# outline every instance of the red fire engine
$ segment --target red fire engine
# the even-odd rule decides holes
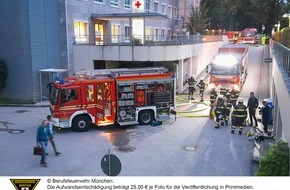
[[[98,126],[105,126],[115,124],[122,126],[128,125],[141,124],[145,125],[150,124],[155,120],[164,120],[169,118],[171,110],[175,107],[175,74],[164,67],[155,67],[153,68],[111,69],[93,70],[92,71],[84,70],[77,72],[75,76],[68,77],[63,81],[59,80],[55,81],[52,90],[50,100],[51,105],[50,109],[53,116],[53,125],[60,128],[68,128],[72,127],[75,131],[88,131],[90,124],[94,124]]]
[[[242,86],[245,81],[247,75],[248,53],[248,45],[238,45],[226,44],[219,48],[218,53],[214,57],[211,64],[207,65],[206,72],[209,73],[209,88],[216,88],[221,93],[225,93],[228,89],[229,91],[233,89],[240,92]]]
[[[247,43],[252,44],[258,44],[259,40],[258,33],[257,34],[257,29],[255,28],[246,28],[242,31],[241,35],[242,39],[242,43],[247,44]]]
[[[225,31],[224,34],[225,35],[228,37],[228,43],[230,44],[234,44],[241,43],[242,40],[241,35],[241,31]]]

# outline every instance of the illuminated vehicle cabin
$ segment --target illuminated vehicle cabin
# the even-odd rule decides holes
[[[240,91],[243,84],[246,78],[247,73],[248,53],[248,46],[244,45],[232,45],[228,44],[223,46],[219,48],[217,55],[215,55],[211,64],[207,65],[206,71],[209,73],[209,88],[215,88],[222,93],[232,90]]]

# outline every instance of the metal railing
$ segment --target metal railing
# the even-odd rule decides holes
[[[174,35],[170,36],[162,35],[154,36],[156,35],[137,36],[133,36],[131,37],[123,35],[108,35],[88,36],[85,35],[81,36],[75,36],[75,40],[74,44],[78,44],[101,45],[119,45],[142,46],[149,46],[172,45],[176,45],[193,44],[222,41],[223,39],[222,35]]]
[[[278,64],[281,64],[287,74],[288,77],[290,77],[290,49],[287,47],[279,43],[278,42],[272,41],[272,48],[274,52],[275,56],[275,58],[278,60]]]

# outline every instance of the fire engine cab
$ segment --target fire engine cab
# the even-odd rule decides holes
[[[164,67],[153,67],[151,68],[130,68],[91,70],[82,70],[78,72],[73,76],[68,77],[63,80],[56,80],[53,85],[50,100],[51,105],[50,110],[53,116],[53,125],[60,128],[68,128],[72,127],[75,131],[87,131],[90,125],[94,124],[98,126],[105,126],[115,124],[122,126],[128,125],[141,124],[145,125],[150,124],[155,120],[168,120],[171,112],[175,106],[175,74]]]

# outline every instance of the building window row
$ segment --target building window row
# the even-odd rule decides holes
[[[128,9],[131,9],[131,0],[125,0],[125,2],[124,7]]]
[[[177,9],[175,6],[173,9],[171,5],[168,5],[166,8],[166,4],[162,3],[161,2],[161,6],[159,2],[160,1],[146,0],[145,1],[145,12],[152,12],[160,13],[164,15],[166,15],[170,18],[177,18]],[[124,8],[127,9],[131,9],[132,4],[132,0],[124,0]],[[110,0],[110,5],[114,7],[119,7],[119,0]],[[95,3],[102,4],[106,5],[106,0],[94,0]],[[151,2],[153,2],[153,11],[151,9]]]
[[[124,8],[127,9],[131,9],[131,6],[132,0],[124,0]],[[119,0],[110,0],[110,5],[114,7],[119,7]],[[106,4],[106,0],[94,0],[94,2],[98,4],[102,4],[104,5]]]
[[[113,6],[118,7],[119,5],[119,0],[111,0],[111,6]]]
[[[152,28],[150,27],[146,27],[145,33],[146,39],[144,40],[149,41],[164,41],[170,39],[172,36],[172,29],[168,28],[169,29],[154,27],[153,34],[152,32]],[[106,37],[110,36],[111,40],[112,43],[129,42],[130,42],[130,29],[128,25],[124,25],[124,35],[121,35],[121,28],[120,24],[112,24],[111,27],[111,35],[108,35]],[[74,24],[74,32],[75,42],[78,43],[85,43],[89,42],[88,26],[88,22],[79,21],[75,21]],[[96,41],[99,45],[103,45],[104,26],[101,24],[95,24],[95,35]]]
[[[94,0],[94,2],[104,4],[104,0]]]

